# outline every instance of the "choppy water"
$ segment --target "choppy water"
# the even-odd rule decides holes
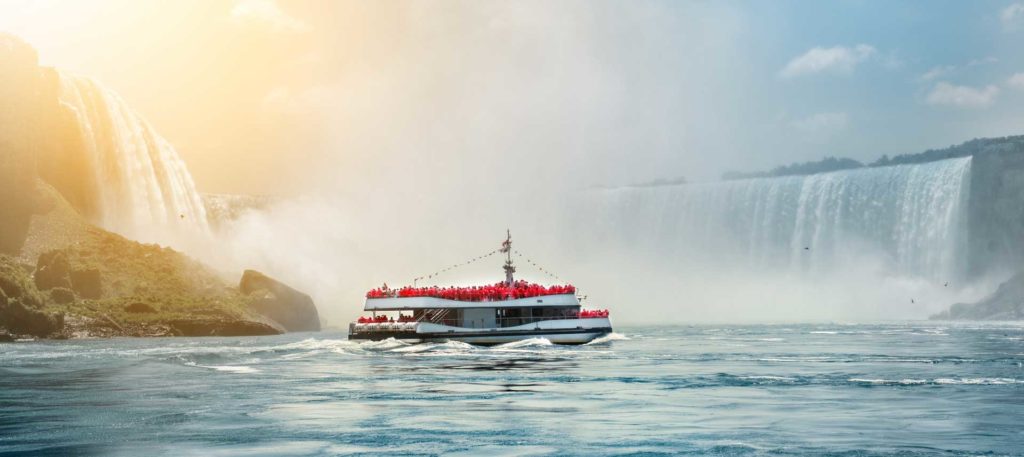
[[[0,454],[63,455],[325,455],[348,454],[582,455],[662,454],[727,455],[1024,455],[1024,324],[964,324],[904,323],[875,325],[714,326],[627,328],[603,342],[579,347],[554,346],[541,339],[484,349],[459,343],[408,345],[396,342],[354,343],[335,333],[301,334],[257,338],[133,339],[0,344]]]

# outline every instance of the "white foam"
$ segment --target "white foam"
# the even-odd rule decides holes
[[[948,378],[935,379],[936,384],[969,385],[994,385],[1017,384],[1024,384],[1024,380],[1009,378],[960,378],[956,379]]]
[[[903,385],[916,385],[927,384],[929,381],[922,379],[906,379],[898,380],[876,379],[854,378],[847,380],[851,382],[873,384],[896,385],[896,384]]]
[[[384,340],[376,341],[368,341],[360,344],[361,349],[380,351],[386,351],[401,347],[407,346],[410,344],[398,340],[392,337]]]
[[[791,377],[779,376],[763,375],[758,376],[743,376],[739,379],[758,380],[785,381],[795,381],[796,379]]]
[[[359,346],[359,343],[351,340],[329,339],[321,339],[309,338],[304,340],[279,346],[273,347],[274,350],[306,350],[310,351],[321,350],[333,350],[347,348],[355,348]]]
[[[553,344],[551,341],[545,338],[531,338],[503,344],[495,347],[495,349],[511,349],[535,346],[552,346]]]
[[[588,345],[595,345],[608,343],[614,341],[621,341],[630,340],[630,338],[625,335],[618,333],[613,332],[603,336],[597,338],[585,344]]]
[[[928,384],[951,385],[995,385],[1018,384],[1024,384],[1024,380],[1009,378],[938,378],[933,380],[919,379],[909,379],[893,380],[881,379],[859,378],[852,378],[847,381],[853,382],[880,385],[919,385]]]
[[[410,353],[437,352],[441,351],[449,353],[454,352],[462,352],[474,349],[474,345],[459,341],[449,341],[444,343],[424,344],[417,344],[394,348],[387,352]]]
[[[213,365],[209,366],[199,366],[203,368],[213,369],[217,371],[228,372],[232,373],[245,374],[256,373],[260,371],[252,367],[246,366]]]
[[[200,368],[209,369],[217,371],[241,374],[250,374],[259,372],[259,370],[249,366],[229,365],[199,365],[194,362],[188,361],[190,362],[185,362],[185,365]]]

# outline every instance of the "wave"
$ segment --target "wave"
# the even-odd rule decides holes
[[[757,376],[739,376],[740,379],[756,380],[775,381],[796,381],[796,378],[783,376],[761,375]]]
[[[200,365],[193,362],[186,362],[185,365],[200,368],[210,369],[221,372],[226,372],[240,374],[250,374],[257,373],[261,370],[248,366],[240,365]]]
[[[775,375],[771,374],[759,375],[739,375],[724,373],[713,375],[702,375],[654,381],[663,384],[663,388],[670,390],[730,387],[791,387],[814,386],[849,387],[897,387],[908,388],[915,387],[968,386],[1003,386],[1024,384],[1024,379],[1008,378],[905,378],[895,379],[852,377],[837,375]],[[639,382],[631,378],[615,378],[620,382]]]
[[[929,380],[919,379],[910,379],[892,380],[880,379],[858,378],[851,378],[847,381],[854,383],[859,383],[875,385],[917,385],[928,384]]]
[[[402,347],[409,346],[411,343],[406,343],[392,337],[384,340],[376,341],[369,341],[358,343],[360,349],[371,351],[379,351],[377,352],[388,351]]]
[[[477,349],[477,347],[467,343],[458,341],[450,341],[442,343],[430,343],[414,344],[402,347],[398,347],[390,350],[389,352],[402,353],[408,353],[415,354],[433,352],[449,354],[459,352],[465,352]]]
[[[935,384],[950,384],[975,385],[979,384],[986,385],[1017,384],[1024,384],[1024,379],[1004,378],[961,378],[957,379],[945,378],[939,378],[935,380]]]
[[[531,338],[507,343],[496,346],[492,349],[498,350],[507,349],[514,349],[532,347],[553,346],[553,343],[549,340],[545,338]]]
[[[630,340],[630,338],[623,334],[613,332],[595,339],[585,344],[586,345],[600,345],[609,343],[613,341],[623,341]]]
[[[993,385],[1024,384],[1024,379],[1006,378],[938,378],[930,380],[924,379],[903,379],[897,380],[879,379],[849,378],[849,382],[873,385],[893,386],[898,385]]]

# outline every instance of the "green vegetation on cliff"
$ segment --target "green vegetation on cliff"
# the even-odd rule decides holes
[[[728,180],[799,175],[806,175],[857,168],[924,163],[947,159],[1005,152],[1024,152],[1024,135],[1006,137],[974,139],[961,144],[939,149],[931,149],[923,152],[897,155],[891,158],[886,155],[869,164],[865,165],[858,161],[847,158],[826,157],[822,160],[779,166],[769,171],[747,172],[730,171],[723,174],[721,179]]]
[[[84,221],[56,191],[41,181],[37,181],[31,212],[16,256],[0,255],[0,326],[10,333],[44,337],[103,336],[275,334],[285,331],[281,326],[251,308],[252,298],[200,263],[170,248],[136,242],[98,228]]]

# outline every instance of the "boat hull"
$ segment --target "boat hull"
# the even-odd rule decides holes
[[[391,338],[411,343],[458,341],[478,345],[495,345],[535,338],[544,338],[556,344],[584,344],[612,332],[610,320],[605,319],[576,319],[544,322],[516,327],[498,328],[472,328],[452,327],[427,323],[419,324],[411,328],[399,329],[389,328],[395,326],[380,326],[376,328],[362,328],[357,331],[354,325],[350,328],[349,339],[377,341]]]

